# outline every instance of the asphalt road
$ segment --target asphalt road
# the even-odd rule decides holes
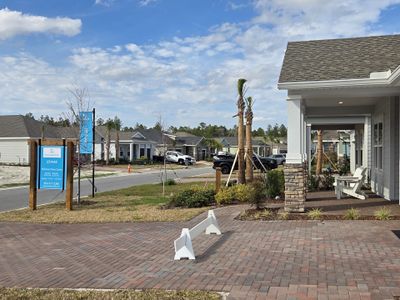
[[[97,192],[101,192],[125,188],[130,186],[155,183],[161,182],[160,171],[153,171],[148,173],[139,173],[120,176],[104,177],[95,178],[95,185],[97,189]],[[0,212],[22,208],[28,207],[29,191],[29,187],[17,187],[19,188],[0,189]],[[181,169],[172,171],[168,171],[168,178],[181,178],[204,174],[212,172],[212,167],[194,168],[189,168],[187,169]],[[39,190],[37,196],[38,205],[59,201],[65,199],[65,192],[50,190]],[[88,179],[81,179],[81,197],[91,195],[91,184]],[[74,197],[76,196],[77,186],[76,180],[74,183]]]

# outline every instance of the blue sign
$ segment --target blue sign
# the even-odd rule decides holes
[[[80,112],[80,153],[83,154],[91,154],[93,151],[93,112]]]
[[[39,160],[38,176],[37,189],[53,189],[64,190],[66,183],[66,169],[67,171],[66,162],[66,154],[64,146],[39,146],[38,148]]]

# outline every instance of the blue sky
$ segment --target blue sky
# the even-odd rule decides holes
[[[0,2],[0,84],[1,114],[24,114],[31,111],[37,116],[47,114],[57,117],[67,110],[66,102],[72,100],[71,89],[87,89],[90,100],[102,119],[118,115],[126,126],[133,126],[136,122],[151,126],[161,117],[165,126],[195,126],[201,122],[232,126],[236,121],[231,117],[235,112],[236,91],[235,87],[237,79],[242,77],[248,79],[248,96],[255,98],[255,127],[263,127],[278,122],[286,123],[285,92],[277,90],[276,85],[287,41],[360,36],[398,33],[400,29],[400,0],[339,0],[335,1],[303,0],[225,0],[56,0],[14,0]]]

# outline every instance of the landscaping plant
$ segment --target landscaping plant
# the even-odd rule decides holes
[[[348,220],[358,220],[360,217],[360,212],[359,210],[354,208],[351,208],[347,210],[344,216],[345,219]]]
[[[245,172],[247,181],[252,182],[253,180],[253,161],[252,163],[253,155],[252,135],[252,131],[253,113],[252,108],[254,103],[252,97],[248,97],[247,99],[246,97],[246,104],[247,108],[245,113],[246,121],[246,168]]]
[[[264,208],[265,200],[265,182],[261,179],[255,179],[251,184],[251,185],[253,189],[254,195],[249,201],[252,206],[255,206],[256,210],[260,210]]]
[[[284,194],[284,188],[285,190],[284,183],[284,174],[282,169],[275,169],[268,172],[267,171],[266,180],[266,196],[270,198],[274,198],[277,196],[282,197]]]
[[[214,189],[208,189],[196,187],[184,190],[173,196],[170,200],[168,204],[169,207],[186,207],[191,208],[207,206],[212,205],[215,201],[215,193]]]
[[[173,179],[167,179],[165,183],[165,185],[171,186],[172,185],[176,185],[176,181]]]
[[[391,211],[390,209],[386,207],[383,207],[375,211],[374,215],[377,220],[390,220],[391,218]]]
[[[217,193],[215,197],[216,203],[220,205],[223,204],[230,204],[234,202],[235,200],[235,192],[233,188],[231,187],[224,187]]]
[[[278,216],[279,220],[287,220],[289,217],[289,212],[284,211],[279,213],[278,212]]]
[[[239,184],[231,188],[234,189],[235,200],[236,200],[239,202],[253,202],[255,195],[254,189],[252,185]]]
[[[318,208],[314,208],[308,212],[307,215],[309,219],[314,220],[320,220],[322,217],[322,210]]]

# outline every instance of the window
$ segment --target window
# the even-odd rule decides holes
[[[375,168],[378,169],[382,169],[383,167],[383,122],[379,122],[374,124],[374,148]]]

